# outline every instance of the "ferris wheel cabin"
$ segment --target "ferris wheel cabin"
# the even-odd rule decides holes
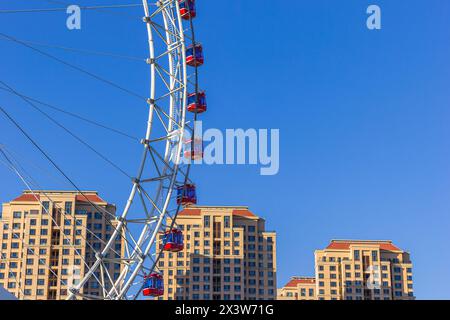
[[[207,109],[206,96],[205,92],[200,92],[198,93],[193,93],[188,95],[188,103],[187,110],[190,112],[199,114],[205,112]]]
[[[163,295],[164,293],[163,276],[157,273],[152,273],[144,278],[144,282],[143,295],[145,296],[158,297]]]
[[[203,65],[204,63],[203,48],[201,44],[190,45],[186,50],[186,62],[189,66],[196,67]]]
[[[195,138],[192,142],[192,139],[188,140],[184,143],[185,145],[184,149],[185,149],[184,153],[184,157],[187,159],[194,160],[199,160],[203,159],[204,154],[203,149],[203,142],[200,138]]]
[[[164,250],[166,251],[173,252],[177,252],[182,251],[184,247],[183,240],[183,235],[181,230],[177,229],[173,229],[165,232],[164,241]]]
[[[194,184],[185,184],[185,185],[177,187],[177,204],[180,205],[186,206],[194,204],[197,204],[196,188]]]
[[[186,20],[188,20],[192,18],[195,18],[196,16],[195,0],[179,0],[179,5],[181,17]]]

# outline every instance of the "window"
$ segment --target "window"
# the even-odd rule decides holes
[[[13,212],[13,218],[21,218],[22,214],[21,212]]]
[[[374,250],[373,252],[372,250],[372,260],[374,261],[378,261],[378,252]]]
[[[224,218],[224,222],[225,228],[230,228],[230,216],[225,216]]]
[[[43,201],[42,203],[43,209],[42,213],[44,214],[49,212],[49,201]]]
[[[101,223],[97,223],[95,224],[94,225],[94,230],[101,230],[102,228],[102,224]]]
[[[71,215],[72,211],[72,202],[65,202],[65,214],[70,215]]]
[[[360,259],[360,251],[358,250],[354,250],[354,260],[359,261]]]

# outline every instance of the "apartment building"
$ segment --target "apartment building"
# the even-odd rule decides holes
[[[177,253],[163,252],[159,264],[159,271],[164,275],[164,295],[159,299],[198,300],[271,300],[276,298],[276,233],[265,230],[265,220],[255,215],[246,207],[232,207],[190,206],[179,213],[177,220],[177,227],[183,231],[184,241],[184,249]]]
[[[277,295],[277,300],[316,300],[316,282],[315,277],[292,277],[288,283],[282,288],[278,290]]]
[[[402,250],[389,241],[371,240],[334,240],[324,249],[315,251],[316,291],[318,300],[409,300],[414,299],[412,274],[412,265],[409,253]]]
[[[47,300],[65,299],[68,294],[68,286],[77,285],[89,267],[95,259],[95,253],[103,249],[105,241],[111,236],[116,224],[115,217],[115,206],[106,202],[94,191],[85,191],[81,193],[74,191],[26,191],[21,195],[10,202],[4,203],[0,217],[0,285],[20,299]],[[101,289],[97,281],[93,280],[85,285],[80,292],[94,296],[99,295]],[[121,269],[121,265],[117,263],[105,263],[105,268],[113,278],[117,278]],[[118,238],[114,248],[117,256],[122,255],[124,249],[123,240]]]

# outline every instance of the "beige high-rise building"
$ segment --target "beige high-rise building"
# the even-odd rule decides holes
[[[409,253],[402,250],[389,241],[369,240],[333,240],[324,250],[315,250],[316,287],[317,299],[322,300],[409,300],[414,299],[412,273],[412,265]]]
[[[162,299],[207,300],[250,300],[263,299],[270,300],[276,298],[276,232],[265,231],[265,220],[250,212],[247,207],[226,207],[192,206],[180,212],[177,218],[177,226],[183,231],[184,239],[184,250],[177,253],[163,252],[159,264],[159,270],[163,273],[165,290]]]
[[[290,281],[282,288],[278,290],[277,296],[277,300],[316,300],[316,284],[315,277],[292,277]]]
[[[25,191],[22,195],[8,203],[4,203],[0,221],[0,285],[20,299],[33,299],[46,300],[65,299],[67,295],[67,284],[71,282],[76,285],[83,277],[88,268],[85,264],[90,265],[95,258],[94,252],[98,252],[104,247],[104,243],[111,235],[116,224],[114,217],[116,208],[99,197],[97,192],[87,191],[82,193],[70,191]],[[101,289],[94,279],[81,289],[82,294],[98,295]],[[117,278],[121,269],[121,263],[105,263],[105,267],[113,278]],[[118,239],[114,248],[118,255],[123,254],[124,247],[122,239]],[[89,201],[95,204],[96,208],[91,205]],[[111,215],[100,211],[108,211]]]

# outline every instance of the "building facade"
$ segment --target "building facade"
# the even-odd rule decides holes
[[[114,218],[116,208],[99,197],[97,192],[86,191],[81,193],[69,191],[25,191],[22,195],[8,203],[4,203],[0,221],[0,285],[20,299],[45,300],[65,299],[68,294],[67,286],[78,283],[95,259],[95,252],[101,251],[106,241],[111,235],[117,223]],[[91,281],[80,292],[94,296],[99,295],[101,289],[97,281]],[[118,263],[106,263],[105,268],[113,278],[117,278],[122,266]],[[116,255],[122,255],[124,250],[123,239],[118,239],[115,245]]]
[[[402,250],[389,241],[367,240],[334,240],[324,249],[315,251],[316,291],[318,300],[409,300],[414,299],[412,273],[412,265],[409,253]]]
[[[290,281],[282,288],[278,290],[277,296],[277,300],[316,300],[316,282],[315,277],[292,277]]]
[[[162,252],[158,270],[164,275],[165,294],[159,299],[198,300],[271,300],[276,298],[276,233],[265,231],[265,220],[250,212],[247,207],[217,207],[193,206],[185,209],[179,213],[176,221],[177,227],[183,231],[184,239],[184,250],[177,253]]]

